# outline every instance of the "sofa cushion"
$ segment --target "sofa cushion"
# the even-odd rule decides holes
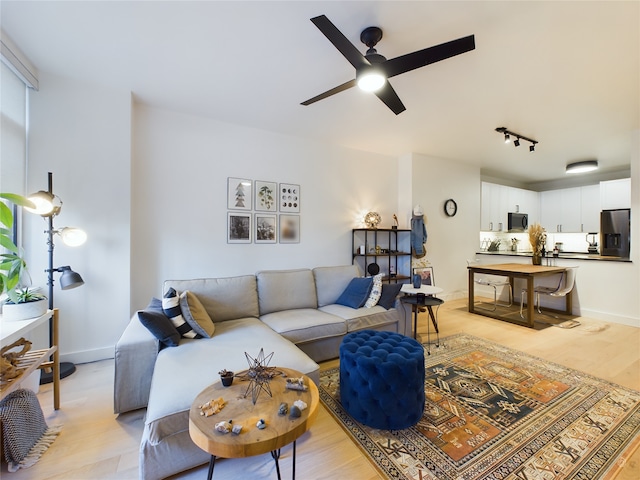
[[[179,295],[174,288],[170,288],[164,295],[162,300],[163,310],[166,316],[170,318],[171,321],[180,335],[185,338],[202,338],[202,335],[198,334],[184,318],[181,311]]]
[[[183,317],[195,332],[205,338],[211,338],[215,330],[215,325],[195,294],[187,290],[180,295],[180,307]]]
[[[224,369],[240,372],[248,368],[245,352],[255,357],[263,347],[265,354],[275,353],[269,365],[295,369],[310,377],[316,383],[319,379],[319,366],[290,342],[276,333],[256,318],[245,318],[222,322],[216,325],[216,333],[212,338],[199,340],[183,339],[179,347],[159,351],[152,379],[150,396],[145,420],[149,433],[149,441],[153,444],[157,444],[165,438],[188,430],[188,418],[190,406],[198,394],[209,385],[219,379],[217,372]]]
[[[394,331],[398,331],[397,325],[399,318],[399,312],[395,309],[387,310],[378,305],[370,308],[363,307],[356,309],[336,304],[322,307],[319,310],[325,313],[345,319],[347,332],[351,332],[364,329],[379,329],[386,325],[395,325]]]
[[[146,309],[138,312],[139,321],[165,346],[173,347],[178,346],[180,339],[180,335],[171,321],[164,313],[161,299],[153,298]]]
[[[316,290],[312,271],[308,269],[298,270],[262,271],[256,274],[258,290],[260,316],[274,312],[297,309],[310,308],[317,308]]]
[[[367,308],[371,308],[377,304],[381,295],[382,289],[382,280],[383,274],[378,274],[373,277],[373,284],[368,298],[364,306]]]
[[[234,277],[193,279],[187,280],[165,280],[163,288],[164,293],[172,287],[181,292],[188,290],[195,294],[214,323],[241,318],[259,316],[256,280],[254,274]]]
[[[370,293],[372,287],[373,281],[372,277],[361,277],[357,278],[353,278],[342,293],[335,303],[341,305],[353,308],[359,308],[364,305]]]
[[[343,335],[347,333],[347,328],[344,319],[335,316],[316,309],[297,309],[276,312],[261,316],[260,319],[273,330],[294,343],[305,342],[323,338]]]
[[[378,301],[378,305],[388,310],[394,306],[396,299],[400,292],[401,288],[403,284],[397,283],[395,284],[384,284],[382,287],[382,292],[379,300]]]
[[[335,304],[337,300],[350,282],[354,277],[358,277],[362,275],[357,265],[346,265],[342,266],[318,267],[313,269],[313,273],[315,281],[317,295],[318,307],[322,307],[331,304]]]

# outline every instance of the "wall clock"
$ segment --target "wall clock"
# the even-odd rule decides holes
[[[444,211],[447,216],[452,217],[456,215],[457,211],[457,204],[453,199],[449,199],[445,201],[444,207]]]

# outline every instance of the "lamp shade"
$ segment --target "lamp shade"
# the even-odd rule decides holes
[[[72,270],[70,266],[63,266],[58,269],[62,274],[60,278],[60,286],[62,290],[66,290],[75,288],[80,286],[84,284],[82,277],[76,272]]]
[[[85,231],[81,229],[73,227],[64,227],[58,231],[65,245],[72,246],[79,246],[85,243],[87,239],[87,235]]]
[[[43,216],[47,216],[51,214],[54,210],[54,197],[51,193],[41,190],[31,195],[27,198],[34,204],[34,208],[26,207],[24,208],[32,213],[34,213]]]

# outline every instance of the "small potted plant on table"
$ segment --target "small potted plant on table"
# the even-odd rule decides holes
[[[233,381],[234,376],[234,372],[224,369],[220,371],[219,372],[220,378],[223,385],[223,386],[227,387],[231,385]]]

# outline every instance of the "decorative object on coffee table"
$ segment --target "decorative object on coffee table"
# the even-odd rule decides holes
[[[237,375],[240,380],[249,380],[249,384],[244,394],[245,399],[251,393],[253,404],[255,405],[260,392],[264,390],[271,398],[272,394],[269,383],[273,377],[281,373],[274,367],[268,366],[273,356],[274,352],[265,357],[264,351],[262,348],[256,358],[251,357],[246,351],[245,355],[249,365],[249,369]]]
[[[233,382],[234,374],[234,372],[224,369],[220,371],[219,372],[219,373],[222,385],[226,387],[230,386]]]

